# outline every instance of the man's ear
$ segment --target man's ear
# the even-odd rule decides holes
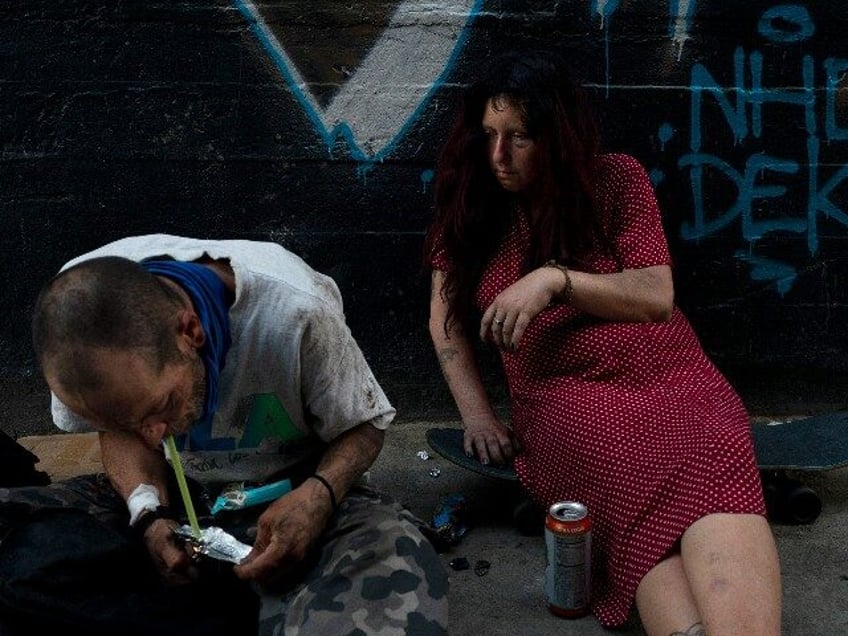
[[[183,309],[179,312],[178,319],[178,337],[188,344],[194,349],[198,349],[204,345],[205,341],[205,332],[198,316],[193,310]]]
[[[154,423],[144,423],[139,430],[139,433],[148,447],[152,449],[158,448],[167,430],[167,424],[163,421],[158,421]]]

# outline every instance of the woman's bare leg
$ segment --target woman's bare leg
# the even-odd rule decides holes
[[[708,636],[741,635],[775,636],[780,633],[782,596],[778,555],[773,536],[766,518],[751,514],[712,514],[698,520],[684,533],[681,543],[681,554],[690,589]]]
[[[690,636],[700,636],[704,634],[695,600],[691,593],[680,554],[676,554],[662,561],[649,571],[639,584],[635,598],[643,628],[649,636],[668,636],[675,634]]]

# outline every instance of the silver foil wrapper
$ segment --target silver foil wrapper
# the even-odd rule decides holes
[[[201,529],[201,535],[199,539],[194,536],[191,526],[183,525],[175,530],[176,534],[193,545],[199,554],[214,559],[239,564],[243,562],[251,550],[251,546],[243,543],[219,527],[209,527]]]

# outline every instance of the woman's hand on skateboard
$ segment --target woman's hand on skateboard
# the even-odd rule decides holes
[[[481,463],[485,465],[491,464],[500,465],[509,464],[520,450],[520,445],[513,432],[510,428],[502,424],[496,419],[478,422],[464,422],[464,440],[463,444],[465,452],[468,457],[476,456]]]

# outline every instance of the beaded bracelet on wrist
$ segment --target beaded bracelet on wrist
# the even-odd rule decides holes
[[[562,272],[565,278],[565,284],[563,289],[558,293],[554,295],[555,299],[564,304],[570,304],[573,296],[573,288],[571,279],[568,268],[555,260],[551,259],[545,263],[545,267],[549,267],[557,269]]]

